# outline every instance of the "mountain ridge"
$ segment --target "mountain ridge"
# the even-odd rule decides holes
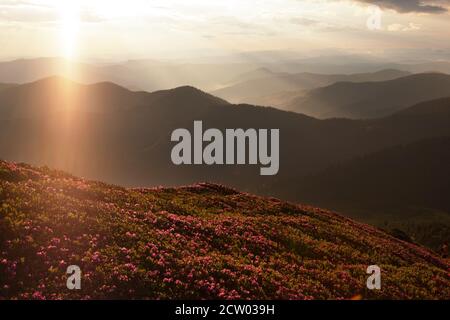
[[[385,69],[370,73],[340,74],[320,74],[307,72],[297,73],[279,73],[273,72],[260,77],[251,77],[243,75],[244,80],[236,83],[224,88],[216,90],[211,93],[234,103],[246,103],[268,105],[270,98],[276,95],[282,95],[281,92],[296,92],[297,97],[303,93],[316,88],[326,86],[338,82],[346,81],[350,82],[379,81],[383,81],[402,77],[411,74],[408,72],[391,69]],[[274,105],[284,110],[284,103]],[[286,103],[290,100],[286,99]]]
[[[88,112],[103,112],[132,110],[141,107],[148,107],[160,103],[173,105],[183,100],[187,103],[203,106],[209,104],[214,105],[229,104],[226,101],[219,99],[191,86],[184,86],[171,89],[152,92],[138,91],[133,91],[112,82],[99,82],[91,84],[83,84],[62,76],[52,76],[43,79],[20,85],[11,86],[0,91],[0,100],[4,104],[0,107],[0,111],[9,108],[11,114],[20,113],[19,106],[29,104],[36,104],[43,109],[58,110],[63,110],[62,105],[73,105],[65,108],[67,109],[80,108]],[[43,100],[47,101],[42,106],[38,104]],[[22,116],[26,116],[26,110]],[[97,106],[92,109],[91,105]],[[28,111],[31,105],[28,105]]]
[[[343,82],[338,82],[326,87],[315,89],[311,91],[304,97],[295,98],[288,107],[288,109],[307,114],[323,119],[340,117],[353,119],[370,118],[378,118],[389,115],[406,108],[414,104],[431,100],[450,96],[450,75],[438,73],[426,73],[422,74],[416,74],[391,80],[379,82],[363,82],[359,83]]]

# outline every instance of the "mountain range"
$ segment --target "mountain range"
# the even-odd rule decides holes
[[[241,59],[231,60],[223,58],[212,61],[207,59],[187,60],[162,60],[142,59],[112,62],[90,61],[74,61],[51,57],[41,58],[20,59],[0,62],[0,83],[15,83],[22,84],[57,75],[70,78],[77,81],[88,84],[106,81],[110,81],[133,90],[154,91],[168,89],[180,86],[191,85],[208,92],[213,92],[220,89],[264,77],[268,74],[273,75],[275,85],[283,85],[283,76],[291,74],[300,76],[304,73],[307,78],[309,73],[321,76],[332,74],[339,75],[350,75],[350,79],[355,74],[366,74],[370,76],[366,81],[376,81],[377,77],[369,75],[380,73],[380,80],[392,79],[397,75],[404,76],[408,73],[414,73],[437,72],[450,73],[450,63],[443,61],[416,61],[405,63],[395,63],[383,61],[374,61],[352,56],[334,56],[305,59],[295,58],[295,54],[284,57],[278,54],[272,55],[267,59],[261,56],[248,54]],[[258,98],[257,96],[244,93],[246,97]],[[254,101],[238,101],[255,104],[262,104]],[[278,100],[265,99],[257,102],[278,101]],[[300,88],[294,88],[294,92],[298,95]],[[273,104],[261,103],[265,105]]]
[[[9,82],[22,84],[53,76],[68,77],[77,81],[89,84],[106,81],[110,81],[133,90],[139,90],[152,91],[172,88],[189,84],[207,90],[214,90],[224,85],[222,84],[244,72],[249,72],[259,67],[252,63],[185,63],[165,61],[156,61],[147,59],[141,60],[131,60],[114,63],[91,63],[66,60],[61,58],[38,58],[36,59],[23,59],[0,62],[0,82]]]
[[[306,114],[319,118],[348,118],[352,119],[373,118],[385,116],[401,110],[411,105],[429,100],[441,98],[450,96],[450,75],[435,73],[426,73],[424,74],[416,74],[387,81],[353,83],[349,82],[338,82],[331,85],[313,90],[301,97],[295,98],[288,104],[287,109]]]
[[[170,165],[170,133],[177,128],[190,128],[194,120],[202,119],[205,126],[222,129],[231,128],[279,128],[281,132],[281,171],[277,179],[286,176],[300,176],[321,170],[334,163],[403,143],[413,142],[424,138],[449,134],[448,118],[444,116],[448,109],[439,110],[426,117],[401,112],[393,116],[372,121],[360,120],[319,120],[300,114],[286,112],[274,109],[247,105],[234,105],[191,87],[184,87],[151,93],[130,91],[111,83],[101,83],[93,85],[83,85],[60,78],[54,77],[29,84],[17,86],[0,91],[1,151],[4,158],[49,165],[82,175],[111,182],[130,185],[181,184],[204,180],[212,180],[255,191],[255,187],[267,185],[269,181],[256,175],[252,167],[177,167]],[[59,149],[71,149],[68,155]],[[47,152],[36,152],[37,148]],[[95,159],[88,159],[95,153]],[[98,161],[98,167],[91,168]],[[424,109],[429,106],[418,106]]]
[[[286,177],[297,178],[324,170],[330,165],[390,147],[432,137],[444,136],[450,134],[448,100],[444,99],[421,104],[384,118],[371,120],[350,120],[342,119],[320,120],[300,114],[270,108],[247,105],[234,105],[192,87],[184,87],[151,93],[131,91],[111,83],[83,85],[58,77],[52,77],[32,83],[12,87],[0,91],[0,153],[3,158],[29,162],[41,165],[45,164],[84,176],[110,182],[133,186],[184,184],[203,180],[224,183],[247,190],[257,192],[263,190],[275,180],[282,180]],[[231,128],[279,128],[281,133],[280,174],[274,178],[260,177],[256,174],[256,168],[247,166],[225,167],[172,166],[170,159],[170,133],[177,128],[190,128],[195,120],[202,119],[206,127],[222,129]]]
[[[245,191],[315,204],[324,207],[341,210],[365,218],[379,212],[396,214],[397,209],[403,214],[415,206],[427,210],[448,212],[448,173],[443,162],[435,163],[434,158],[445,159],[447,145],[438,139],[450,136],[450,97],[415,104],[414,98],[420,101],[425,96],[412,89],[411,97],[402,98],[413,103],[409,106],[404,105],[391,115],[372,119],[317,119],[298,113],[283,111],[279,109],[241,104],[235,105],[190,86],[154,92],[132,91],[110,82],[85,85],[59,77],[52,77],[21,85],[5,85],[0,91],[0,158],[61,169],[83,177],[133,187],[185,185],[203,181],[225,184]],[[178,166],[171,164],[170,153],[174,144],[170,142],[171,133],[178,128],[192,128],[194,120],[202,120],[205,128],[216,128],[222,130],[229,128],[280,128],[280,170],[277,176],[263,177],[259,175],[259,167],[246,165],[234,166]],[[448,76],[440,74],[425,74],[404,77],[392,81],[370,83],[377,86],[391,83],[401,89],[411,82],[434,81],[436,88],[429,88],[433,93],[445,91]],[[398,197],[392,197],[393,189],[398,190]],[[409,179],[396,179],[396,173]],[[415,151],[417,162],[411,161]],[[368,186],[360,190],[364,182]],[[380,94],[379,102],[385,98]]]
[[[391,80],[409,75],[411,74],[408,72],[390,69],[378,71],[373,73],[339,74],[330,75],[328,74],[303,73],[279,73],[273,72],[265,68],[261,68],[249,73],[245,73],[232,82],[229,86],[216,90],[210,93],[233,103],[245,103],[259,105],[268,105],[283,108],[294,97],[301,96],[310,90],[340,82],[358,82],[381,81]]]

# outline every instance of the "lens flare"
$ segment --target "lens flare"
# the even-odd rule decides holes
[[[77,40],[80,27],[80,6],[78,2],[73,0],[63,0],[59,2],[60,22],[61,26],[60,33],[60,39],[62,54],[67,59],[73,58],[76,54],[77,44]]]

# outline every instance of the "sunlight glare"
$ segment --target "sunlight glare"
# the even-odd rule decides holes
[[[155,2],[151,2],[143,0],[131,0],[127,1],[119,0],[92,0],[86,5],[89,7],[95,12],[102,17],[107,19],[111,19],[119,17],[135,17],[142,16],[151,12],[152,5]]]
[[[76,53],[77,42],[77,38],[80,27],[80,7],[78,2],[73,0],[60,0],[59,3],[59,8],[61,23],[60,37],[62,53],[64,57],[69,59],[74,57]]]

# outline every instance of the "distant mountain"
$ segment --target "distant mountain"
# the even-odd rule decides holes
[[[303,94],[305,91],[332,84],[336,82],[355,82],[382,81],[394,79],[409,75],[408,72],[393,70],[383,70],[372,73],[363,73],[346,75],[342,74],[329,75],[325,74],[303,73],[290,74],[288,73],[278,73],[270,72],[266,69],[257,69],[251,77],[247,74],[242,75],[242,80],[230,86],[211,92],[213,94],[233,103],[246,103],[258,105],[269,105],[277,107],[283,107],[290,102],[288,98],[281,100],[279,104],[272,104],[277,101],[274,96],[280,97],[286,92],[295,92],[297,97]],[[261,75],[258,77],[253,75]]]
[[[231,185],[249,191],[273,194],[276,190],[270,189],[274,183],[289,178],[301,179],[304,175],[316,173],[336,163],[392,146],[408,143],[431,137],[450,135],[449,105],[443,106],[439,112],[426,115],[401,113],[383,119],[367,121],[339,120],[319,120],[295,113],[247,105],[231,105],[224,101],[192,87],[184,87],[151,93],[143,92],[133,92],[110,83],[82,85],[56,77],[0,91],[0,157],[9,160],[22,161],[40,165],[47,165],[87,177],[129,186],[170,185],[188,184],[198,181],[209,181]],[[257,166],[174,166],[169,155],[174,144],[170,142],[170,134],[177,128],[192,129],[194,120],[202,120],[205,128],[217,128],[223,130],[227,128],[280,128],[280,173],[275,177],[261,177]],[[425,105],[416,107],[416,113],[429,107]]]
[[[64,112],[69,110],[76,113],[94,113],[109,114],[116,112],[132,111],[144,107],[149,108],[153,106],[166,107],[180,106],[184,103],[197,106],[227,104],[227,102],[203,92],[195,88],[186,86],[168,90],[151,93],[145,92],[134,92],[110,82],[103,82],[90,85],[84,85],[62,77],[55,76],[23,85],[11,86],[0,91],[0,100],[2,104],[0,108],[0,116],[2,120],[13,118],[31,118],[36,115],[51,115],[55,113]]]
[[[126,61],[113,63],[91,63],[70,61],[60,58],[47,58],[23,59],[0,62],[0,83],[25,83],[56,75],[67,77],[83,83],[93,83],[105,81],[110,81],[133,90],[153,91],[188,85],[194,86],[206,91],[211,92],[248,81],[264,78],[272,75],[276,78],[291,74],[311,73],[316,74],[341,74],[345,75],[377,73],[381,70],[396,70],[404,72],[443,72],[450,73],[450,63],[441,61],[435,62],[418,62],[406,64],[398,63],[381,63],[359,58],[354,56],[348,57],[336,56],[317,59],[295,59],[287,60],[277,56],[270,60],[247,57],[239,62],[218,59],[214,61],[200,60],[196,62],[168,61],[160,61],[147,59]],[[245,100],[238,96],[234,102],[242,102],[266,105],[275,100],[268,99],[258,100],[261,95],[261,91],[254,94],[244,94]],[[263,96],[269,96],[285,91],[296,91],[301,93],[302,89],[297,87],[293,89],[282,88],[275,92],[263,92]],[[391,79],[387,73],[378,80],[369,78],[364,81],[378,81]],[[274,84],[286,82],[282,80],[274,80]],[[339,79],[339,81],[354,81],[350,79]],[[220,96],[226,99],[231,97]],[[283,103],[288,100],[281,100]],[[334,82],[323,84],[327,85]]]
[[[126,83],[133,83],[142,90],[151,91],[165,89],[187,85],[194,86],[206,91],[212,91],[223,86],[228,81],[243,73],[252,71],[260,66],[252,62],[246,63],[189,63],[167,62],[159,62],[143,60],[134,60],[120,63],[116,65],[105,67],[104,72],[114,75],[117,79],[126,77]],[[117,82],[113,77],[112,81]],[[123,81],[118,83],[124,83]]]
[[[450,213],[450,198],[446,195],[450,194],[450,164],[450,136],[429,139],[409,144],[391,147],[338,164],[332,166],[320,173],[310,176],[297,188],[291,190],[296,194],[293,198],[327,207],[367,210],[369,209],[421,207],[430,208]]]
[[[319,170],[312,174],[307,174],[302,177],[291,177],[279,180],[271,188],[278,191],[280,195],[287,196],[291,199],[305,201],[309,200],[302,196],[300,190],[309,190],[309,186],[315,181],[321,181],[321,175],[325,180],[332,171],[341,172],[343,168],[356,168],[355,163],[359,163],[361,157],[370,157],[376,153],[383,155],[385,151],[397,148],[401,151],[405,150],[403,145],[410,145],[411,149],[422,147],[428,140],[432,147],[440,145],[430,143],[435,140],[441,143],[450,136],[450,130],[444,129],[445,123],[450,123],[450,97],[430,101],[418,104],[385,118],[368,120],[321,120],[325,124],[333,124],[346,123],[351,126],[356,125],[356,130],[351,134],[343,135],[340,139],[348,139],[349,145],[359,150],[359,154],[344,160],[338,160],[323,170]],[[327,187],[323,183],[317,182],[317,188],[311,187],[311,191],[306,193],[321,198],[320,185],[327,191]],[[406,170],[400,161],[397,166],[387,168],[380,164],[378,169],[388,172],[392,170]],[[348,174],[342,174],[342,184],[347,179],[350,186],[353,179],[362,179],[355,174],[355,176]],[[440,165],[432,170],[448,170],[446,161],[442,161]],[[412,178],[419,174],[427,172],[426,168],[415,173],[411,169],[410,176]],[[339,144],[338,148],[335,153],[344,152],[346,144]],[[408,156],[405,152],[403,162],[414,161],[409,158],[413,154],[412,150]],[[408,191],[409,183],[404,183],[403,189]],[[336,126],[335,135],[343,129]],[[426,131],[433,134],[425,136],[420,133]],[[440,150],[436,148],[435,152],[447,152],[447,150]],[[419,153],[416,159],[422,159],[423,155]],[[319,205],[326,206],[327,202],[323,201]],[[347,192],[352,192],[353,188],[349,187]],[[368,174],[378,175],[376,171]],[[432,155],[424,155],[430,157],[432,162]],[[330,134],[329,139],[334,139]],[[378,204],[381,201],[375,200]]]
[[[450,73],[450,62],[446,61],[434,61],[430,62],[421,62],[405,64],[400,64],[398,65],[399,69],[404,70],[406,70],[413,73],[424,73],[435,72]]]
[[[450,97],[445,97],[447,98],[443,98],[430,101],[423,102],[396,113],[397,114],[393,116],[402,117],[409,116],[414,117],[421,116],[425,118],[432,117],[436,115],[440,115],[444,117],[448,116],[450,101]]]
[[[148,94],[143,92],[137,93],[132,92],[124,88],[112,83],[100,83],[92,85],[82,85],[63,78],[55,76],[23,85],[19,85],[0,91],[0,100],[2,104],[0,111],[0,115],[2,120],[14,118],[32,118],[36,116],[49,115],[53,112],[59,112],[67,110],[70,108],[76,108],[78,112],[108,112],[118,109],[126,110],[131,107],[140,105]]]
[[[0,157],[10,159],[50,165],[86,176],[99,178],[107,181],[132,185],[147,185],[165,183],[175,183],[180,179],[171,175],[170,164],[170,152],[165,150],[170,148],[170,133],[175,129],[185,124],[185,118],[201,119],[204,112],[214,106],[227,105],[228,103],[192,87],[184,87],[151,93],[143,92],[133,92],[111,83],[101,83],[90,85],[82,85],[56,76],[35,82],[22,85],[0,91]],[[159,150],[152,150],[156,147],[164,147],[164,151]]]
[[[378,70],[391,69],[400,70],[413,73],[426,73],[435,72],[450,73],[450,61],[425,61],[397,62],[399,63],[384,61],[365,61],[351,57],[331,56],[333,57],[305,60],[292,60],[288,62],[282,62],[263,65],[269,69],[276,71],[293,73],[304,72],[324,74],[343,74],[366,73],[370,73],[377,72]]]
[[[316,89],[311,91],[304,96],[296,98],[289,104],[288,109],[292,110],[322,119],[327,118],[349,118],[353,119],[382,117],[404,109],[411,105],[429,100],[450,96],[450,75],[435,73],[418,74],[387,81],[354,83],[348,82],[340,82],[321,88]]]
[[[47,77],[58,75],[62,76],[67,74],[71,71],[77,71],[72,75],[76,80],[81,74],[86,82],[90,79],[99,81],[107,79],[101,79],[103,76],[100,68],[89,64],[70,61],[60,58],[37,58],[35,59],[23,59],[0,62],[0,82],[4,82],[25,83],[35,81]]]
[[[258,79],[280,75],[280,73],[274,72],[269,69],[264,67],[261,67],[254,70],[240,74],[229,81],[227,84],[229,86],[235,85],[235,84],[247,81]]]
[[[438,251],[444,243],[450,241],[450,174],[450,136],[424,140],[408,144],[388,148],[334,165],[319,173],[302,178],[302,181],[284,181],[275,186],[291,194],[288,198],[326,208],[340,211],[360,220],[396,232],[400,230],[416,241]]]
[[[0,91],[4,89],[7,89],[12,87],[16,85],[17,84],[4,83],[0,83]]]
[[[450,293],[449,262],[427,249],[401,240],[373,227],[359,223],[327,210],[284,202],[273,198],[264,198],[218,185],[203,183],[180,188],[128,189],[78,178],[63,172],[21,164],[0,161],[0,253],[0,296],[4,299],[33,299],[37,300],[78,299],[295,299],[448,299]],[[367,264],[376,264],[383,268],[382,290],[367,290]],[[66,290],[66,268],[71,265],[79,266],[83,273],[81,290]]]
[[[225,82],[244,72],[249,72],[259,67],[253,63],[243,64],[199,63],[195,64],[179,63],[173,63],[150,60],[134,60],[110,64],[104,64],[84,63],[57,58],[39,58],[35,59],[24,59],[0,62],[0,82],[26,83],[52,76],[61,76],[85,83],[93,83],[105,81],[110,81],[134,90],[154,91],[189,85],[199,87],[205,90],[211,91],[223,86]]]
[[[283,110],[287,110],[287,106],[295,99],[304,96],[309,90],[293,90],[291,91],[282,91],[270,94],[264,95],[264,94],[258,97],[250,97],[245,99],[251,101],[256,105],[264,105],[276,107],[278,109]]]

